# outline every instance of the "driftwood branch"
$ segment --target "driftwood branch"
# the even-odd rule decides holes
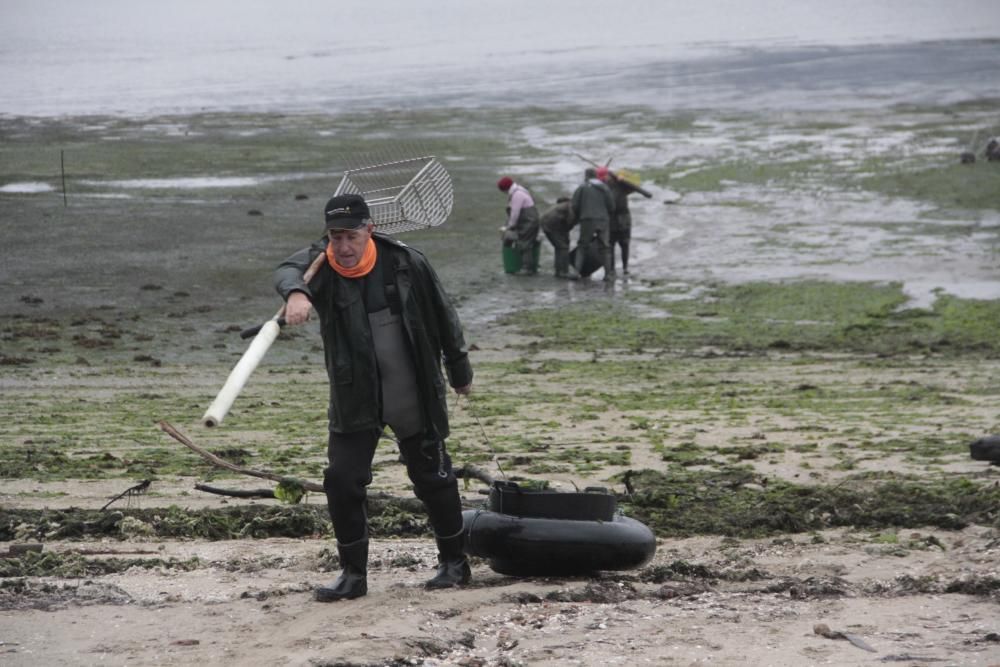
[[[454,473],[458,479],[475,479],[481,481],[491,487],[494,483],[494,478],[485,471],[477,467],[470,464],[466,464],[458,468],[454,469]]]
[[[268,471],[244,468],[225,460],[193,443],[190,438],[165,421],[159,421],[159,428],[179,442],[193,451],[213,465],[237,473],[277,482],[288,481],[301,485],[306,491],[325,493],[322,484],[276,474]],[[388,494],[376,493],[368,493],[369,501],[394,503],[408,511],[417,512],[423,511],[423,503],[416,499],[397,498]],[[255,491],[239,491],[220,489],[202,484],[196,484],[195,488],[202,491],[234,497],[247,497],[274,498],[274,493],[267,490]],[[489,486],[493,485],[495,479],[482,469],[470,464],[466,464],[454,470],[455,475],[459,478],[479,480]],[[270,492],[270,496],[264,494]]]
[[[164,432],[208,461],[213,465],[237,473],[277,482],[290,481],[299,485],[307,491],[322,493],[324,492],[323,486],[318,483],[306,480],[302,480],[265,471],[244,468],[227,461],[196,445],[185,435],[165,421],[160,421],[159,426]]]
[[[270,489],[258,489],[244,490],[224,489],[200,483],[196,483],[194,488],[197,490],[223,496],[241,498],[252,498],[275,499],[274,491]]]

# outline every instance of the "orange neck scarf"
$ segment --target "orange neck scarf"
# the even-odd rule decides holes
[[[331,244],[327,244],[325,252],[329,265],[340,275],[347,278],[359,278],[365,276],[370,273],[376,263],[377,255],[376,245],[373,239],[369,238],[366,247],[362,256],[358,263],[353,267],[345,267],[337,262]]]

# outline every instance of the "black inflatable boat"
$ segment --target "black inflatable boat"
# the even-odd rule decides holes
[[[516,483],[498,481],[493,484],[486,509],[466,510],[463,514],[467,554],[488,559],[490,568],[499,573],[516,576],[560,576],[581,575],[603,570],[622,570],[640,567],[649,561],[655,552],[656,541],[652,531],[643,523],[618,514],[615,497],[603,489],[590,488],[574,493],[522,489]]]

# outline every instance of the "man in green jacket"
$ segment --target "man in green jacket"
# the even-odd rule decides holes
[[[356,598],[367,594],[368,525],[365,507],[366,488],[372,481],[371,463],[384,426],[391,426],[418,498],[424,502],[437,541],[439,566],[436,576],[427,582],[428,589],[466,585],[472,573],[464,553],[462,510],[456,478],[444,443],[449,431],[445,381],[440,368],[443,359],[450,386],[463,395],[471,392],[473,374],[459,318],[430,264],[419,251],[375,232],[366,201],[356,194],[331,197],[325,208],[326,237],[286,259],[275,271],[275,287],[286,301],[285,320],[290,325],[305,323],[314,307],[318,313],[330,390],[328,462],[323,481],[343,572],[333,584],[315,589],[316,600],[331,601]],[[308,285],[302,279],[308,267],[321,252],[326,257]]]
[[[615,280],[612,251],[609,240],[611,220],[615,213],[614,202],[611,193],[606,184],[599,180],[595,168],[587,168],[584,173],[584,182],[576,188],[572,197],[572,209],[579,226],[579,235],[574,266],[578,274],[584,275],[584,265],[591,244],[596,242],[603,265],[605,281]]]

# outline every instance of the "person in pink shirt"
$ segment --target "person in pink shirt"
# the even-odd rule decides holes
[[[537,274],[537,267],[534,262],[533,253],[540,227],[540,218],[532,196],[525,187],[515,182],[508,176],[501,177],[497,184],[498,189],[508,194],[508,217],[505,227],[505,240],[512,242],[517,250],[522,254],[521,273],[532,275]]]

